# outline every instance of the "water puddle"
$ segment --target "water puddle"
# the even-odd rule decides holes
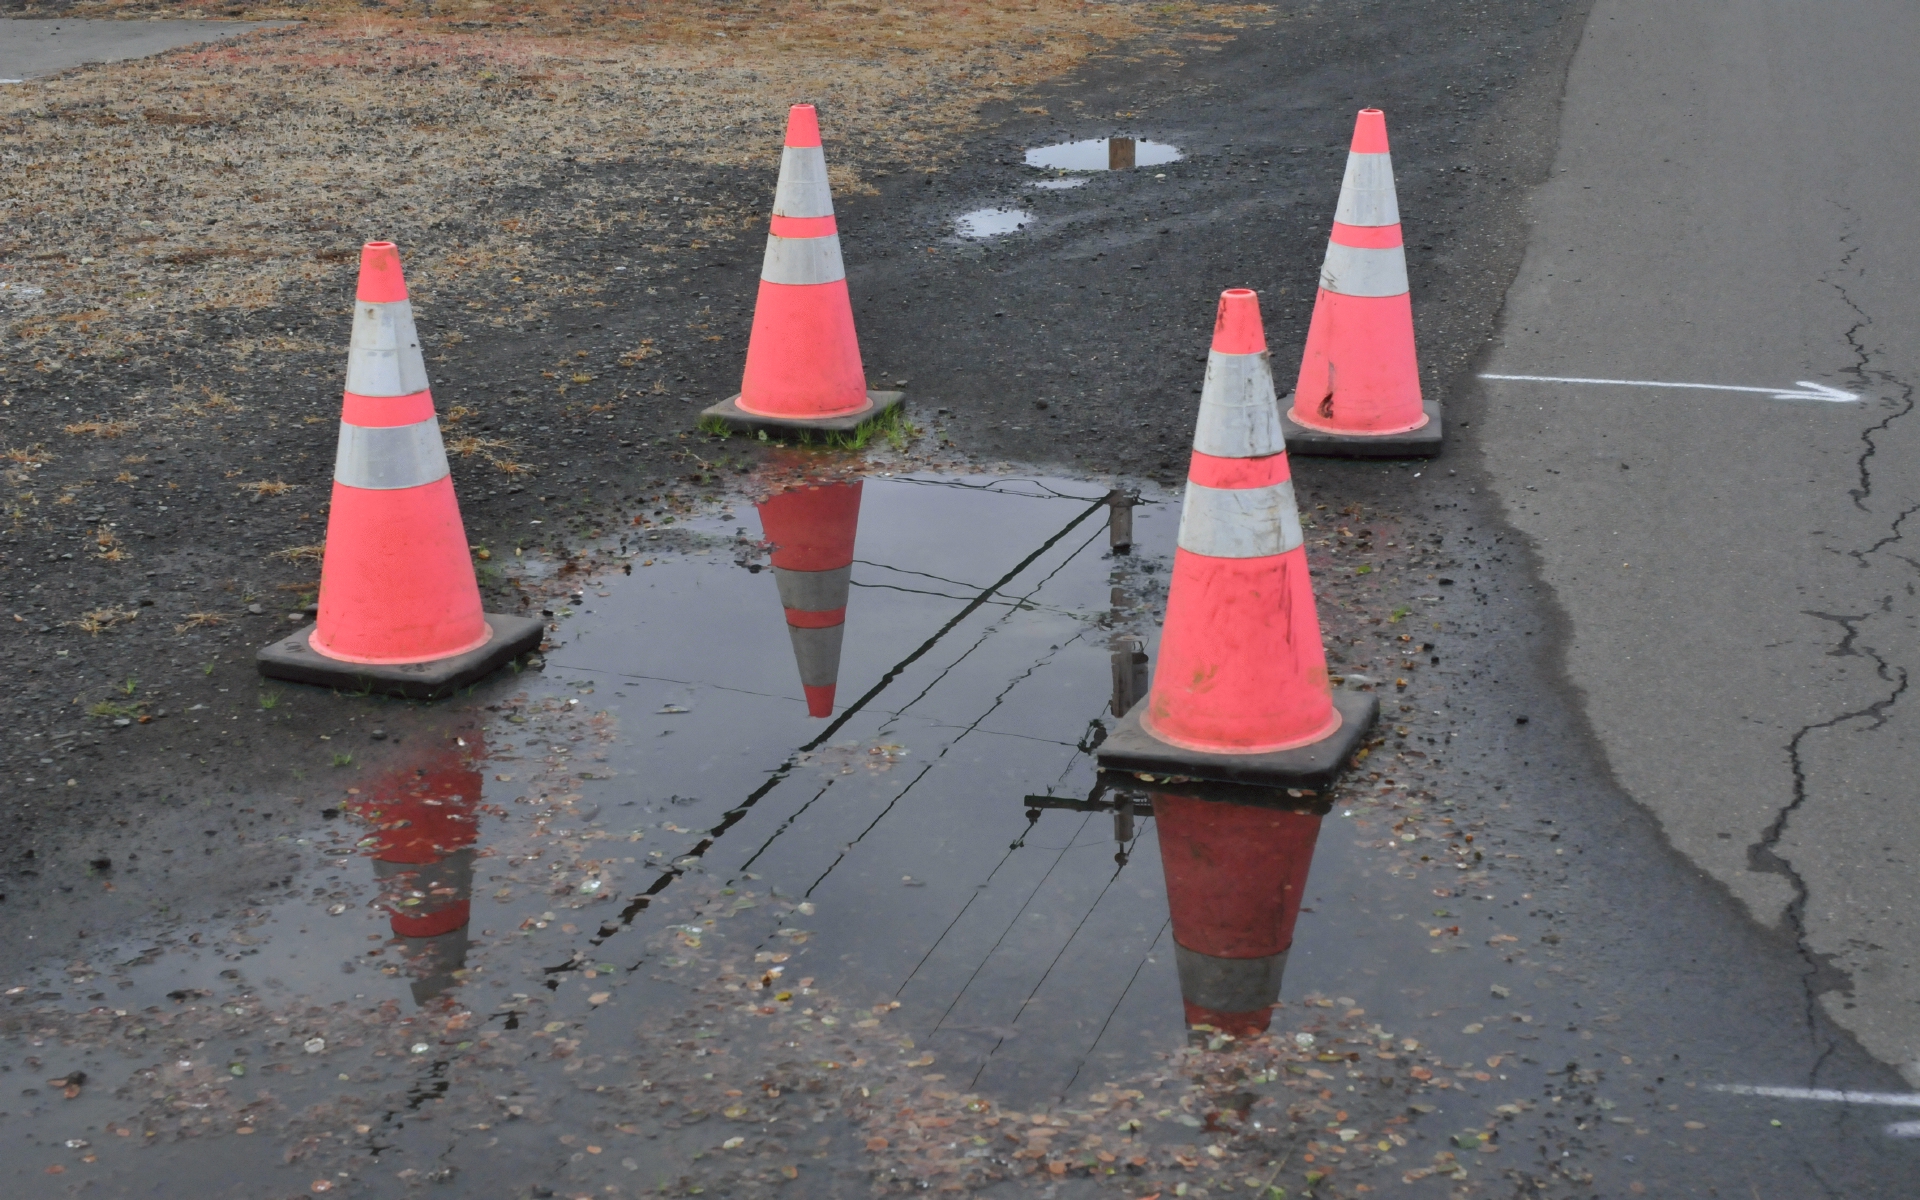
[[[1447,803],[1359,777],[1338,796],[1272,795],[1097,774],[1092,752],[1146,687],[1178,521],[1177,505],[1151,489],[1131,515],[1131,552],[1115,549],[1105,486],[1071,479],[833,473],[781,482],[624,538],[550,603],[555,628],[544,666],[439,708],[366,700],[383,727],[377,761],[314,786],[309,817],[245,834],[245,854],[285,858],[285,882],[211,916],[91,937],[3,982],[0,1010],[19,1174],[104,1195],[168,1194],[401,1196],[428,1182],[483,1180],[486,1195],[756,1194],[798,1180],[808,1195],[860,1188],[1086,1187],[1311,1188],[1323,1180],[1461,1179],[1505,1121],[1540,1104],[1603,1105],[1560,1018],[1555,968],[1466,947],[1519,921],[1523,882],[1493,875]],[[1572,1162],[1541,1167],[1544,1178],[1578,1179]]]
[[[1033,213],[1023,209],[1003,207],[989,207],[970,211],[955,218],[955,229],[959,236],[972,239],[983,239],[1015,232],[1024,227],[1033,220]]]
[[[1027,187],[1040,190],[1065,190],[1085,186],[1088,177],[1082,176],[1066,177],[1031,181],[1026,184]]]
[[[1029,149],[1025,154],[1025,165],[1039,168],[1072,171],[1120,170],[1178,162],[1185,156],[1177,147],[1165,143],[1127,137],[1110,137],[1061,143]]]

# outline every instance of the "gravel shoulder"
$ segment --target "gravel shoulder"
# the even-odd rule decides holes
[[[693,416],[738,380],[783,102],[823,77],[830,149],[869,374],[908,389],[920,432],[899,463],[1012,460],[1178,481],[1215,292],[1232,284],[1262,289],[1279,374],[1298,349],[1354,107],[1378,101],[1392,114],[1428,383],[1444,397],[1486,336],[1521,247],[1517,197],[1544,170],[1560,76],[1582,12],[1577,4],[1513,3],[1440,35],[1427,13],[1354,3],[1330,6],[1036,6],[1020,40],[989,23],[974,51],[931,43],[887,51],[792,37],[781,52],[752,60],[685,38],[655,43],[316,22],[148,61],[80,70],[5,97],[0,143],[24,167],[7,186],[4,277],[46,291],[9,299],[4,413],[8,666],[15,676],[5,757],[9,870],[41,872],[53,853],[83,854],[84,833],[228,792],[283,793],[404,719],[404,707],[259,683],[250,659],[314,598],[355,245],[375,233],[403,242],[466,519],[491,605],[535,612],[613,528],[657,527],[767,456],[758,443],[696,435]],[[1022,146],[1125,131],[1180,144],[1184,161],[1052,192],[1028,189]],[[1013,199],[1037,220],[1009,239],[970,244],[951,233],[958,210]],[[1302,479],[1332,484],[1396,468],[1302,463]],[[1473,462],[1466,437],[1447,463]]]

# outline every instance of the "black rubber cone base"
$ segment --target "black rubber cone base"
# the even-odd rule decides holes
[[[764,431],[771,435],[794,434],[804,432],[851,432],[904,402],[906,393],[898,391],[870,391],[866,392],[872,406],[861,412],[842,417],[806,419],[763,416],[742,411],[737,405],[738,394],[702,411],[701,419],[712,418],[725,423],[731,432],[757,433]]]
[[[1221,754],[1187,750],[1159,741],[1144,730],[1139,719],[1151,697],[1136,704],[1097,749],[1097,759],[1100,770],[1232,783],[1322,790],[1334,781],[1378,716],[1378,699],[1373,693],[1336,690],[1331,699],[1342,719],[1338,730],[1320,741],[1298,748],[1261,754]]]
[[[488,676],[512,660],[539,649],[545,629],[542,620],[488,613],[484,617],[493,635],[486,644],[465,653],[423,663],[378,665],[346,662],[326,656],[308,645],[314,626],[309,626],[258,651],[257,664],[262,676],[347,691],[368,692],[413,699],[439,699]]]
[[[1290,394],[1280,402],[1282,420],[1287,452],[1294,455],[1378,459],[1397,459],[1436,456],[1442,451],[1444,441],[1442,407],[1438,401],[1427,400],[1422,405],[1429,419],[1421,428],[1403,433],[1386,435],[1362,435],[1330,433],[1300,425],[1291,418],[1292,398]]]

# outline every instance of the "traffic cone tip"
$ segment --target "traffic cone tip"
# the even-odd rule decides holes
[[[791,105],[785,141],[786,146],[796,148],[819,147],[822,143],[815,106],[810,104]]]
[[[1225,354],[1256,354],[1265,352],[1267,347],[1256,294],[1252,289],[1236,288],[1224,291],[1221,295],[1212,346],[1213,351]]]
[[[1352,153],[1369,154],[1389,154],[1389,145],[1383,109],[1367,108],[1358,112],[1351,148]]]
[[[389,241],[373,241],[364,244],[356,294],[356,298],[361,302],[382,303],[407,300],[408,296],[397,245]]]

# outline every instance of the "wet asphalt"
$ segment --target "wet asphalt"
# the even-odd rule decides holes
[[[1634,4],[1603,4],[1573,72],[1555,178],[1533,201],[1539,224],[1487,367],[1491,372],[1689,382],[1778,389],[1779,393],[1486,381],[1495,482],[1509,517],[1540,549],[1544,577],[1570,618],[1569,667],[1616,771],[1682,850],[1761,920],[1800,940],[1817,1002],[1883,1058],[1920,1080],[1913,925],[1910,683],[1915,651],[1914,560],[1905,547],[1920,488],[1911,469],[1914,314],[1899,281],[1911,271],[1913,178],[1904,158],[1881,160],[1878,115],[1912,105],[1914,73],[1882,55],[1915,35],[1912,14],[1894,5],[1831,27],[1793,8],[1745,4],[1715,15]],[[1824,63],[1858,63],[1863,87],[1834,85]],[[1650,140],[1630,131],[1654,110],[1665,133]],[[1803,379],[1858,401],[1807,399]]]
[[[1522,201],[1552,161],[1560,84],[1583,20],[1578,6],[1518,5],[1459,15],[1436,37],[1438,7],[1329,6],[1246,32],[1219,51],[1105,66],[1020,103],[1048,115],[994,114],[992,154],[941,176],[884,180],[881,196],[843,199],[843,229],[871,372],[908,381],[920,417],[966,453],[1173,482],[1179,472],[1214,295],[1226,285],[1259,287],[1280,372],[1298,346],[1352,107],[1378,102],[1392,121],[1426,380],[1450,407],[1456,441],[1434,464],[1366,465],[1302,461],[1296,468],[1305,501],[1352,509],[1380,541],[1440,538],[1459,577],[1428,621],[1444,655],[1407,695],[1409,737],[1449,756],[1436,796],[1516,859],[1487,901],[1438,896],[1431,878],[1412,890],[1446,913],[1504,901],[1510,928],[1567,986],[1538,988],[1536,1020],[1551,1012],[1553,1056],[1534,1054],[1537,1116],[1475,1192],[1568,1195],[1902,1195],[1912,1144],[1884,1137],[1874,1114],[1729,1098],[1707,1091],[1713,1084],[1810,1081],[1890,1091],[1904,1086],[1813,1003],[1794,939],[1756,926],[1737,901],[1668,844],[1657,822],[1619,787],[1564,672],[1569,623],[1542,595],[1539,561],[1495,509],[1477,432],[1489,416],[1463,376],[1475,369],[1525,242]],[[46,964],[167,906],[180,921],[206,921],[230,897],[270,895],[294,882],[300,853],[275,841],[315,827],[314,808],[255,797],[241,768],[203,810],[131,815],[125,828],[50,854],[49,870],[8,880],[6,962]],[[1345,997],[1369,980],[1393,1020],[1490,1025],[1489,973],[1433,970],[1367,918],[1411,914],[1412,894],[1356,852],[1320,857],[1310,907],[1290,977]],[[1039,141],[1137,131],[1182,146],[1184,162],[1056,192],[1024,191],[1020,150]],[[435,713],[386,708],[353,714],[358,754],[376,760],[444,732]],[[134,899],[103,891],[136,852],[194,843],[200,862]],[[1006,239],[974,244],[952,236],[950,217],[969,208],[1017,202],[1037,219]],[[751,274],[713,267],[715,297],[746,297]],[[19,1194],[65,1194],[60,1179],[21,1173]],[[1062,119],[1076,99],[1126,116]],[[273,829],[248,845],[198,830]],[[1349,843],[1334,816],[1325,848]],[[1451,1035],[1456,1061],[1478,1051]]]

